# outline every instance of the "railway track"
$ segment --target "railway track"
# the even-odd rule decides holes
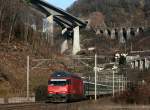
[[[145,106],[131,105],[127,106],[129,105],[103,105],[98,103],[94,101],[83,101],[81,102],[65,103],[46,103],[42,102],[38,103],[30,103],[14,104],[8,104],[0,105],[0,110],[150,110],[150,106]]]
[[[63,110],[77,110],[78,108],[79,107],[84,104],[86,104],[89,102],[87,101],[82,101],[80,102],[64,103],[48,103],[42,102],[32,103],[28,103],[12,104],[4,104],[0,105],[0,110],[50,110],[48,109],[53,110],[62,110],[63,107]]]
[[[31,110],[32,110],[32,108],[41,106],[43,103],[19,103],[17,104],[4,104],[0,105],[0,110],[28,110],[26,109]]]
[[[82,101],[80,102],[64,103],[48,103],[42,102],[32,103],[28,103],[12,104],[4,104],[0,105],[0,110],[78,110],[78,106],[79,107],[84,104],[84,105],[88,103],[88,101]]]

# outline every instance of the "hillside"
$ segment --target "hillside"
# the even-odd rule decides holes
[[[45,37],[42,32],[43,28],[43,20],[44,16],[27,2],[24,1],[26,0],[14,0],[16,1],[10,0],[6,0],[4,1],[0,1],[0,14],[0,24],[1,22],[0,29],[0,89],[0,97],[22,96],[25,96],[26,86],[26,78],[27,60],[27,56],[30,56],[30,89],[32,94],[30,95],[34,94],[35,89],[40,85],[47,85],[47,81],[49,74],[56,70],[60,70],[65,68],[65,66],[63,62],[66,62],[65,58],[58,53],[59,49],[59,40],[55,42],[54,46],[50,46],[50,43],[43,37]],[[35,66],[35,65],[40,62],[32,62],[32,59],[36,59],[37,58],[44,58],[51,59],[55,58],[55,62],[49,62],[48,61],[49,65],[45,67],[48,69],[38,69],[32,70],[31,66]],[[57,39],[60,37],[56,38]]]
[[[148,40],[150,36],[149,32],[150,31],[146,28],[150,26],[150,21],[149,23],[150,17],[150,13],[149,15],[150,7],[150,1],[148,0],[77,0],[67,10],[69,12],[75,15],[76,16],[83,18],[89,21],[89,25],[91,28],[91,30],[83,31],[82,36],[83,41],[82,46],[85,48],[92,47],[96,46],[98,50],[102,55],[104,53],[109,54],[113,54],[117,51],[124,51],[122,52],[128,51],[128,53],[131,49],[131,44],[133,49],[134,50],[149,50],[150,48],[148,41]],[[96,33],[97,28],[104,28],[109,29],[114,28],[119,29],[120,27],[129,28],[127,27],[134,28],[139,27],[141,26],[145,27],[145,29],[144,33],[142,33],[126,42],[126,47],[123,45],[119,44],[119,43],[118,39],[111,39],[107,37],[107,38],[97,34]]]
[[[148,21],[150,20],[150,16],[149,12],[150,8],[150,1],[148,0],[77,0],[72,6],[67,9],[67,11],[75,15],[83,18],[88,19],[89,15],[93,12],[94,12],[98,11],[103,13],[105,17],[105,21],[108,27],[109,26],[113,27],[116,26],[138,26],[146,24],[150,25]]]

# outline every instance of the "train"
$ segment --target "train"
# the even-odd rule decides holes
[[[86,99],[90,97],[94,96],[95,92],[95,83],[83,79],[77,75],[69,72],[63,71],[57,71],[50,75],[50,76],[48,80],[48,86],[47,91],[48,89],[48,94],[47,96],[49,101],[52,102],[65,102],[81,100]],[[97,95],[106,94],[112,93],[112,87],[107,85],[97,84]],[[107,91],[107,92],[104,91],[108,90]]]

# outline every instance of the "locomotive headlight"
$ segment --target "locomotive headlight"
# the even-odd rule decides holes
[[[68,92],[66,91],[62,91],[63,92],[60,92],[64,94]]]
[[[52,91],[48,91],[49,94],[53,94],[53,92]]]

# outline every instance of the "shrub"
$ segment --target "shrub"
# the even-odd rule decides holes
[[[46,101],[47,97],[47,86],[45,85],[40,85],[40,87],[39,85],[35,91],[35,100],[38,101]]]

